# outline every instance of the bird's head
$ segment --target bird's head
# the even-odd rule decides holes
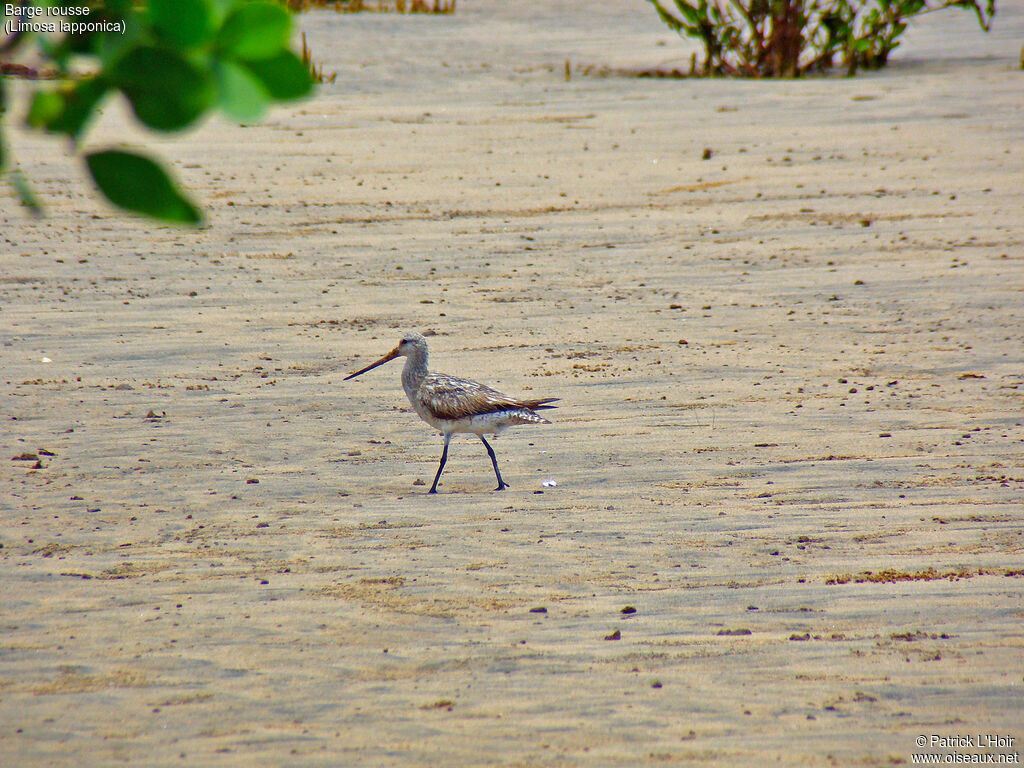
[[[427,353],[427,343],[425,337],[417,332],[409,332],[403,335],[397,346],[386,355],[373,363],[347,376],[343,380],[349,380],[385,363],[399,356],[409,356]]]

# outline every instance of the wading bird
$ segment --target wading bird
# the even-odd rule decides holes
[[[414,332],[406,334],[392,351],[377,361],[345,377],[346,381],[400,356],[406,357],[402,375],[403,388],[416,413],[426,422],[441,432],[444,442],[439,466],[429,493],[436,493],[439,479],[446,463],[451,436],[456,433],[472,433],[478,436],[486,448],[491,460],[498,483],[496,490],[500,491],[508,487],[501,477],[494,451],[483,434],[498,434],[509,426],[533,423],[544,424],[549,422],[534,411],[555,408],[550,404],[559,398],[527,400],[513,398],[475,381],[428,371],[428,345],[423,335]]]

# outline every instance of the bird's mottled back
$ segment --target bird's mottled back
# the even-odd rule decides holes
[[[438,373],[429,373],[418,386],[417,396],[435,418],[443,420],[456,420],[504,411],[524,411],[535,417],[537,423],[548,423],[545,419],[531,412],[538,408],[553,408],[546,403],[554,402],[554,398],[530,401],[513,398],[478,382]],[[535,419],[523,419],[530,422]]]

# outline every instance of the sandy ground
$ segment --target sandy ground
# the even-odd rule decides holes
[[[13,149],[49,207],[46,220],[31,220],[0,191],[0,764],[14,766],[640,765],[910,765],[918,736],[1013,737],[990,754],[1018,754],[1024,734],[1024,75],[1018,67],[1024,8],[1007,2],[988,37],[964,14],[933,15],[913,29],[891,69],[861,77],[784,82],[679,81],[584,75],[586,68],[672,66],[688,55],[643,2],[466,3],[450,18],[309,14],[300,20],[318,60],[338,78],[314,99],[245,128],[218,121],[154,147],[206,206],[210,226],[191,232],[126,219],[100,204],[58,144],[18,133]],[[342,376],[390,350],[404,328],[428,331],[436,370],[479,378],[509,393],[562,398],[550,426],[519,428],[494,443],[510,490],[497,495],[488,458],[474,437],[456,437],[438,496],[427,496],[441,442],[408,408],[394,363],[347,383]],[[113,103],[90,135],[89,146],[138,141]]]

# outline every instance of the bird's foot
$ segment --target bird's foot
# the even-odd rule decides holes
[[[493,490],[497,491],[501,491],[505,489],[510,487],[507,483],[501,482],[500,482],[498,486]]]
[[[428,492],[428,494],[436,494],[437,492],[436,487],[432,487]]]

